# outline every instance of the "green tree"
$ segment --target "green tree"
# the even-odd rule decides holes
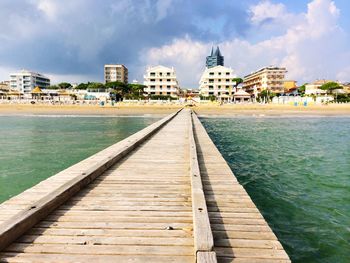
[[[243,83],[243,79],[241,78],[234,78],[233,80],[236,84],[234,85],[238,86],[239,84]]]
[[[112,99],[118,101],[122,100],[126,95],[129,91],[128,85],[122,82],[116,81],[114,82],[109,82],[105,84],[105,86],[109,91]]]
[[[57,86],[61,89],[68,89],[72,88],[72,85],[71,84],[66,82],[61,82],[63,83],[59,83]]]
[[[49,89],[56,90],[60,88],[56,85],[52,85],[46,88]]]
[[[141,84],[128,84],[127,87],[128,92],[131,98],[137,99],[139,98],[143,98],[144,90],[145,87],[146,89],[146,86]]]
[[[298,92],[302,95],[306,94],[305,93],[307,83],[304,84],[298,88]]]
[[[88,85],[87,89],[96,91],[105,90],[105,88],[106,88],[104,84],[97,82],[90,82],[92,83],[88,83]]]
[[[329,94],[332,94],[334,90],[339,89],[340,89],[344,88],[337,83],[335,82],[328,82],[324,84],[319,88],[326,91],[328,95]]]
[[[88,88],[88,84],[84,83],[81,83],[75,87],[75,89],[84,90],[86,90]]]
[[[258,101],[264,101],[268,102],[272,100],[272,98],[276,96],[276,94],[270,91],[269,92],[266,88],[266,90],[261,91],[258,96]]]

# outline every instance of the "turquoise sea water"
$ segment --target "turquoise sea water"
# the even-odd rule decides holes
[[[217,119],[205,118],[201,119],[211,137],[231,167],[239,181],[241,182],[280,240],[293,262],[350,262],[350,118],[344,117],[315,117],[301,118],[247,118]]]
[[[131,117],[60,117],[11,116],[10,117],[0,116],[0,203],[45,179],[54,174],[127,137],[157,120],[156,118]]]

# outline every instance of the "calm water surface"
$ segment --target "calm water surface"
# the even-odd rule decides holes
[[[238,179],[244,186],[282,243],[293,262],[350,262],[350,118],[341,118],[311,117],[309,118],[263,118],[201,119],[204,125],[215,143],[228,162]]]
[[[158,119],[154,118],[132,117],[15,117],[0,117],[0,203],[62,170],[123,139],[154,122]]]

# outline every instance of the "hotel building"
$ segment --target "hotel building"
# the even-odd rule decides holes
[[[10,89],[15,90],[16,90],[22,93],[27,94],[31,93],[32,91],[35,87],[39,87],[40,89],[44,89],[49,87],[50,85],[50,79],[39,73],[32,72],[24,70],[21,71],[17,73],[10,74]]]
[[[259,93],[264,90],[270,91],[274,93],[280,93],[278,94],[284,93],[284,87],[285,75],[287,72],[286,68],[280,67],[274,67],[270,66],[272,67],[267,67],[263,68],[244,77],[243,88],[245,90],[251,94],[255,92]]]
[[[104,77],[105,83],[119,81],[117,82],[122,82],[126,84],[128,83],[128,70],[124,65],[120,64],[109,64],[104,66]]]
[[[179,86],[174,68],[170,68],[159,65],[160,66],[150,67],[147,70],[146,75],[144,75],[144,85],[147,87],[143,90],[148,96],[157,95],[170,96],[176,98],[180,95],[180,90]]]
[[[212,47],[211,53],[210,55],[206,57],[206,68],[211,68],[217,66],[224,66],[224,56],[222,56],[220,51],[219,48],[218,46],[215,52],[214,51]]]
[[[232,79],[236,77],[235,76],[232,69],[220,65],[210,68],[206,68],[200,80],[199,85],[200,95],[203,97],[208,97],[214,95],[218,100],[232,101],[233,89],[235,83]]]

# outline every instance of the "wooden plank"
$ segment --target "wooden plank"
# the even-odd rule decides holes
[[[165,231],[165,229],[158,230],[150,229],[146,230],[132,229],[106,229],[98,228],[94,229],[88,228],[45,228],[35,227],[27,233],[35,235],[43,235],[48,236],[52,235],[75,236],[113,237],[152,237],[156,238],[161,237],[181,237],[183,238],[192,237],[192,229],[174,229],[170,231]]]
[[[114,155],[107,155],[101,154],[101,152],[94,155],[95,159],[98,159],[102,155],[99,161],[92,161],[92,164],[85,168],[81,174],[68,181],[57,189],[52,191],[32,204],[30,207],[25,208],[20,212],[7,220],[0,225],[0,251],[7,247],[12,242],[16,239],[55,209],[88,184],[114,164],[129,153],[139,145],[150,137],[178,114],[177,112],[168,116],[154,124],[149,126],[141,131],[125,140],[128,143],[117,143],[114,150],[115,150]],[[94,157],[89,157],[88,160],[94,160]],[[66,172],[70,170],[67,168]]]
[[[67,263],[86,262],[117,263],[131,263],[129,262],[138,263],[143,263],[147,262],[158,263],[193,263],[193,256],[173,255],[169,256],[159,255],[101,255],[69,254],[61,254],[53,253],[49,254],[23,253],[19,253],[7,252],[0,254],[0,262],[11,262],[26,263],[30,262],[43,263]]]
[[[201,251],[197,252],[197,262],[200,263],[215,263],[217,262],[216,253],[212,251],[213,252],[204,252]]]
[[[34,244],[18,243],[14,243],[7,248],[7,252],[15,252],[22,253],[26,252],[33,253],[51,253],[72,254],[109,255],[186,255],[188,256],[193,255],[193,248],[189,246],[165,246],[129,245],[92,245],[88,244],[84,245],[77,245],[71,244],[67,245],[61,244]]]
[[[198,162],[196,146],[194,138],[193,130],[192,111],[190,115],[189,139],[190,143],[190,176],[191,180],[192,200],[193,221],[194,235],[194,242],[196,257],[197,262],[216,262],[215,252],[212,252],[214,244],[213,235],[211,229],[207,207],[204,195],[202,182],[201,175]]]
[[[44,244],[62,244],[99,245],[134,245],[173,246],[189,246],[193,247],[193,239],[190,237],[186,238],[166,237],[160,237],[156,238],[152,237],[106,237],[84,236],[74,236],[36,235],[25,235],[19,238],[17,242],[21,243]]]

